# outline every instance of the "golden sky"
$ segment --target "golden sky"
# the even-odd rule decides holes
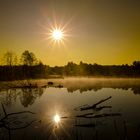
[[[53,65],[65,65],[68,61],[72,61],[78,63],[81,61],[89,63],[107,64],[122,64],[131,63],[135,60],[140,60],[140,0],[22,0],[24,1],[16,0],[0,0],[0,54],[1,58],[6,51],[14,51],[19,57],[24,50],[28,50],[34,52],[38,58],[42,60],[44,64]],[[61,27],[65,27],[64,31],[68,35],[64,37],[64,44],[53,44],[51,40],[47,39],[49,29],[56,24]]]

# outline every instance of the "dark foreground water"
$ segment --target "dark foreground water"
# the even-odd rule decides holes
[[[140,140],[140,84],[130,84],[130,81],[123,83],[124,82],[111,84],[107,86],[102,83],[94,84],[90,81],[90,87],[87,80],[85,85],[82,80],[81,85],[79,79],[78,86],[75,82],[71,87],[68,82],[68,86],[61,88],[56,87],[32,88],[16,88],[0,89],[0,102],[2,103],[0,107],[0,140],[5,140],[9,139],[16,140],[23,140],[27,139],[34,140],[48,140],[46,139],[71,140],[75,139],[78,140],[120,140]],[[58,117],[58,123],[55,122],[54,117],[56,114],[60,117],[60,122]],[[91,109],[90,107],[96,103],[99,103],[99,104]],[[108,98],[108,100],[100,103],[98,102]],[[24,111],[32,111],[30,112],[22,112]]]

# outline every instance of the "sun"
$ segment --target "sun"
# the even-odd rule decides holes
[[[55,123],[59,123],[60,121],[60,116],[57,114],[56,114],[53,119],[54,119]]]
[[[63,32],[61,30],[55,29],[52,31],[52,38],[57,41],[58,41],[62,40],[63,36]]]
[[[69,26],[69,22],[64,23],[66,24],[61,23],[61,24],[56,22],[56,20],[55,20],[51,22],[50,22],[43,26],[44,28],[44,33],[42,34],[46,35],[44,37],[45,40],[48,40],[49,46],[54,47],[54,46],[59,47],[63,47],[61,46],[65,47],[67,42],[68,42],[70,37],[71,37],[71,27]]]

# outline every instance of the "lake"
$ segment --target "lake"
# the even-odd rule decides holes
[[[140,79],[136,79],[96,78],[67,78],[63,79],[35,80],[32,82],[36,83],[37,87],[31,87],[13,86],[13,83],[18,85],[22,81],[10,82],[7,85],[2,83],[0,89],[0,102],[2,103],[0,109],[0,139],[5,140],[9,139],[16,140],[23,140],[27,139],[44,140],[48,139],[53,140],[57,139],[62,140],[66,139],[73,140],[71,139],[80,140],[90,139],[101,140],[105,139],[113,140],[140,139]],[[47,85],[50,80],[52,83],[51,85]]]

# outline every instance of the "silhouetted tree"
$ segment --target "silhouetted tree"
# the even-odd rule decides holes
[[[3,58],[4,64],[4,65],[11,66],[18,64],[17,63],[17,56],[12,52],[9,51],[5,53]]]
[[[37,64],[37,60],[34,53],[30,52],[27,50],[23,52],[21,56],[21,62],[23,65],[32,66]]]
[[[133,64],[133,66],[138,67],[140,67],[140,61],[134,61]]]
[[[134,61],[133,64],[133,69],[136,76],[140,76],[140,61]]]

